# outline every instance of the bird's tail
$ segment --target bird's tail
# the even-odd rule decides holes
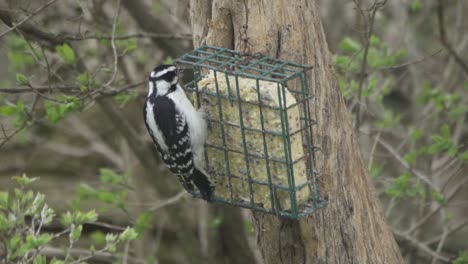
[[[212,182],[209,179],[208,175],[204,172],[195,168],[193,174],[193,182],[200,192],[200,193],[203,199],[207,201],[211,201],[213,197],[214,190],[214,186]]]

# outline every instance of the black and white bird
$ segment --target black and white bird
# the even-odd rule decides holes
[[[193,192],[196,187],[204,200],[211,201],[214,190],[214,185],[210,177],[203,168],[204,146],[208,135],[205,114],[202,110],[196,111],[183,90],[179,82],[179,76],[182,70],[173,65],[160,65],[151,72],[149,79],[149,90],[144,109],[144,118],[147,129],[152,138],[161,157],[171,172],[174,173],[187,191]]]

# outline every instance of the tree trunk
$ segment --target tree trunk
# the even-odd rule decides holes
[[[328,199],[328,206],[299,221],[288,220],[261,213],[254,213],[254,223],[258,237],[257,239],[266,263],[402,263],[403,260],[390,228],[386,223],[366,167],[363,163],[349,113],[337,84],[316,1],[306,0],[289,1],[285,0],[257,1],[205,0],[191,0],[191,13],[194,43],[196,47],[205,42],[209,45],[220,46],[244,52],[262,54],[315,66],[309,75],[310,88],[316,97],[314,110],[319,123],[315,128],[314,142],[322,149],[317,154],[317,168],[320,173],[321,194]]]

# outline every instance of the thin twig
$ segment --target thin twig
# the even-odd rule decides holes
[[[431,182],[430,178],[417,170],[411,167],[404,159],[390,144],[383,140],[379,138],[380,139],[376,139],[379,143],[381,145],[398,161],[399,161],[401,165],[415,175],[429,186],[435,191],[440,192],[439,188]]]
[[[406,231],[406,233],[411,233],[413,232],[423,225],[437,213],[442,209],[444,205],[442,204],[438,204],[437,207],[430,212],[419,221]],[[456,186],[446,197],[447,204],[462,188],[466,187],[464,185],[468,183],[468,177],[465,177]]]
[[[170,205],[175,203],[182,199],[182,198],[186,197],[187,193],[185,190],[180,192],[174,196],[163,201],[155,205],[150,208],[151,211],[155,211],[163,208]]]
[[[21,93],[32,93],[36,91],[43,93],[47,93],[60,92],[70,94],[84,94],[78,86],[55,86],[51,87],[41,86],[33,86],[32,89],[29,87],[16,87],[0,88],[0,93],[16,94]],[[117,88],[109,89],[105,91],[103,89],[97,93],[102,96],[109,96],[116,95],[120,93],[137,87],[142,85],[148,81],[145,80],[130,84]]]
[[[420,242],[416,239],[409,235],[405,233],[394,230],[393,233],[398,237],[408,242],[417,248],[426,253],[432,257],[445,262],[449,262],[451,260],[447,257],[445,257],[440,255],[426,245]]]
[[[134,33],[136,34],[131,34],[120,36],[114,36],[114,40],[126,40],[136,38],[151,38],[158,39],[179,40],[191,40],[192,36],[188,34],[179,34],[181,35],[175,34],[153,33]],[[97,40],[111,40],[113,36],[104,36],[93,35],[89,36],[58,36],[58,39],[61,39],[63,41],[74,41]]]
[[[462,229],[466,226],[468,226],[468,219],[466,219],[466,220],[458,224],[454,227],[449,229],[447,233],[447,237],[450,236],[455,233]],[[439,235],[439,236],[434,237],[426,241],[424,241],[424,243],[430,245],[437,242],[441,240],[442,236],[443,235]]]
[[[40,7],[35,10],[28,16],[24,19],[17,23],[12,23],[13,25],[5,31],[1,33],[0,34],[0,38],[19,27],[36,15],[46,8],[48,7],[57,1],[58,0],[51,0],[44,5]]]
[[[446,226],[443,226],[443,233],[436,250],[436,254],[440,255],[440,251],[441,252],[444,245],[445,244],[448,233]],[[433,257],[431,264],[437,264],[437,258]]]
[[[425,61],[427,59],[433,57],[438,54],[443,50],[441,49],[439,49],[439,50],[421,58],[410,61],[397,65],[386,67],[380,67],[375,69],[378,70],[393,70],[398,69],[409,66],[421,63]]]
[[[365,79],[366,81],[367,75],[368,61],[367,61],[370,45],[370,39],[373,33],[375,18],[377,11],[386,4],[387,0],[379,1],[375,0],[373,5],[371,9],[372,10],[370,18],[368,23],[368,27],[366,31],[365,42],[364,53],[363,58],[361,63],[361,67],[359,76],[358,97],[358,104],[357,102],[358,107],[356,117],[356,130],[358,131],[361,124],[361,116],[362,106],[361,108],[362,91],[364,84]]]
[[[118,57],[117,50],[115,42],[115,36],[116,28],[118,21],[120,13],[121,5],[121,0],[118,0],[117,6],[117,10],[115,15],[112,27],[111,40],[111,45],[113,53],[114,63],[114,67],[112,75],[108,82],[103,86],[106,87],[110,85],[115,79],[118,69]]]
[[[376,136],[370,152],[368,164],[368,170],[370,171],[372,168],[373,163],[374,155],[379,138],[380,140],[381,130],[379,130]]]
[[[460,56],[452,45],[448,39],[446,32],[445,26],[444,11],[444,7],[443,0],[438,0],[438,5],[437,12],[438,16],[440,40],[443,46],[448,50],[450,54],[460,66],[465,74],[468,75],[468,65]]]
[[[2,129],[4,136],[4,137],[0,143],[0,148],[2,148],[4,144],[5,144],[14,137],[26,127],[27,123],[28,122],[24,122],[23,124],[12,133],[8,135],[9,134],[6,134],[5,130],[2,125]]]

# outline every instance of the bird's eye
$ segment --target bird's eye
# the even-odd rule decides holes
[[[176,72],[178,75],[183,73],[184,71],[185,70],[181,68],[177,68]]]

